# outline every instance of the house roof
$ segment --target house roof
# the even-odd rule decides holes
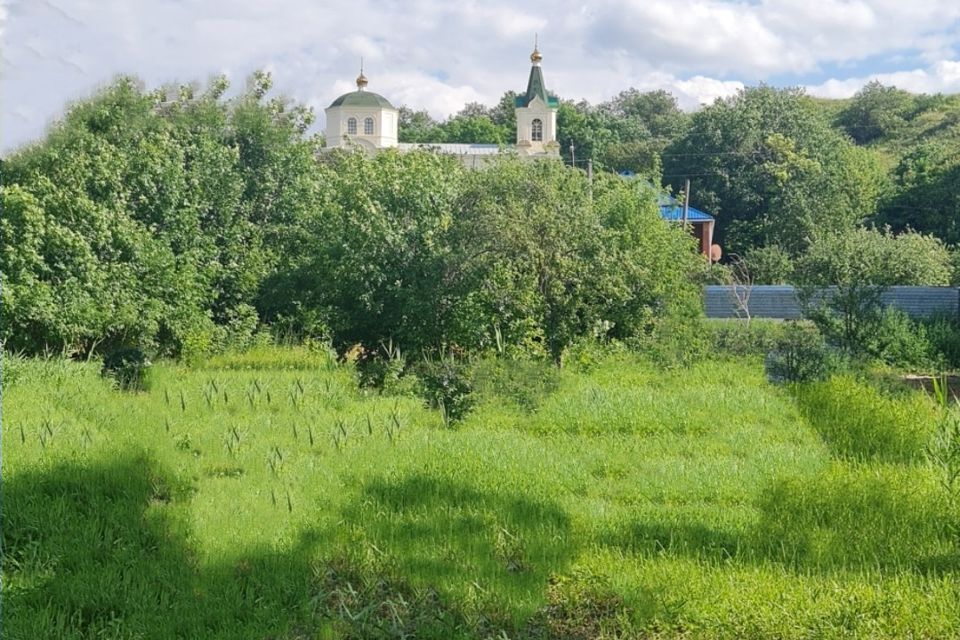
[[[661,191],[658,197],[658,203],[662,218],[671,221],[683,221],[683,205],[677,199],[665,192]],[[693,207],[688,207],[687,212],[687,222],[706,222],[715,220],[712,216],[704,212]]]
[[[679,222],[683,220],[683,207],[682,203],[665,191],[660,191],[658,197],[658,204],[662,218],[669,221],[675,221]],[[700,210],[693,207],[688,207],[687,212],[687,221],[692,223],[713,221],[714,217]],[[643,179],[650,184],[645,178],[639,178],[633,171],[620,171],[619,174],[624,180]]]
[[[330,104],[330,108],[343,106],[364,107],[385,108],[394,109],[393,105],[384,97],[374,92],[363,90],[357,90],[340,96]]]
[[[399,143],[397,147],[401,150],[411,150],[415,149],[434,150],[443,153],[458,155],[495,155],[501,152],[500,145],[492,144],[462,143],[428,143]]]
[[[674,205],[660,205],[661,218],[670,221],[683,221],[683,206],[679,204]],[[715,220],[712,216],[693,207],[688,207],[687,222],[707,222]]]

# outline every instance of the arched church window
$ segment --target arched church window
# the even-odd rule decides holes
[[[532,141],[543,141],[543,122],[539,119],[534,119],[531,124],[531,137]]]
[[[364,119],[364,135],[373,135],[374,131],[374,120],[371,116]]]
[[[347,133],[351,135],[357,135],[357,118],[352,117],[347,120]]]

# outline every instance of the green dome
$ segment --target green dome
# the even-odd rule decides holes
[[[391,103],[384,97],[374,92],[357,90],[343,95],[339,97],[331,103],[330,107],[350,106],[355,107],[374,107],[394,109]]]

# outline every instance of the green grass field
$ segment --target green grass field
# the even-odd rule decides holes
[[[960,635],[960,544],[945,495],[924,453],[935,421],[934,404],[920,393],[884,394],[847,376],[793,390],[769,386],[755,361],[724,361],[664,372],[631,355],[611,356],[587,370],[564,369],[531,392],[508,375],[493,375],[468,419],[451,429],[417,398],[383,396],[357,389],[352,369],[306,349],[264,349],[187,368],[168,363],[153,366],[148,393],[115,391],[92,364],[8,359],[3,396],[3,638],[532,638],[955,637]]]

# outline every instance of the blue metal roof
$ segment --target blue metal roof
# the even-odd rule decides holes
[[[682,221],[683,217],[683,206],[679,204],[670,204],[666,205],[660,204],[661,217],[670,221]],[[715,220],[712,216],[693,207],[688,207],[687,222],[706,222]]]
[[[664,220],[680,222],[683,218],[683,206],[678,200],[665,191],[660,190],[658,196],[658,204],[660,208],[661,216]],[[693,207],[688,207],[687,222],[707,222],[715,220],[712,216]],[[639,177],[633,171],[627,170],[622,170],[617,173],[622,178],[628,180],[636,179]],[[647,183],[652,185],[648,180]]]
[[[660,208],[661,217],[669,221],[682,221],[683,217],[683,205],[675,198],[665,192],[661,191],[658,197],[658,204]],[[708,214],[693,207],[688,207],[687,222],[705,222],[712,221],[715,219]]]

